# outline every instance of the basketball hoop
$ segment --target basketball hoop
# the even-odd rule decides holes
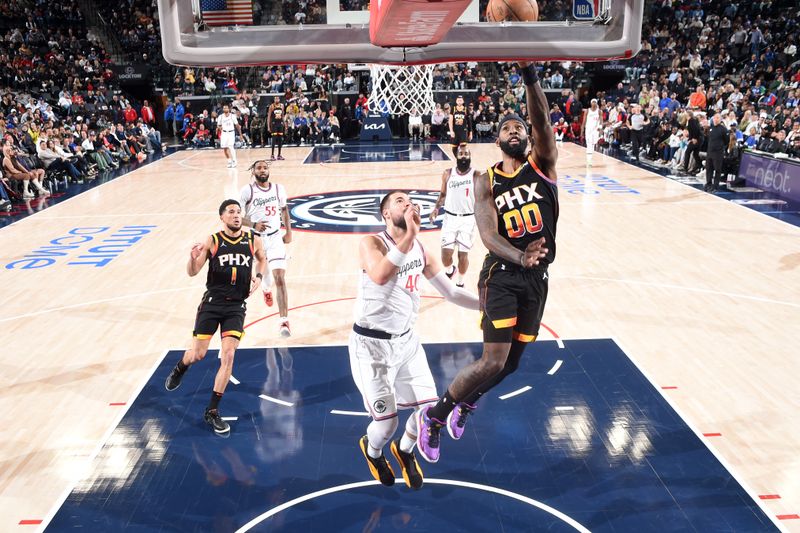
[[[387,112],[393,115],[408,114],[414,107],[420,115],[430,114],[434,111],[433,88],[433,75],[434,65],[420,65],[398,66],[392,65],[370,64],[370,73],[372,85],[372,90],[368,98],[368,107],[371,112]]]

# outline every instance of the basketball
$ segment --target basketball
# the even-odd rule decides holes
[[[486,10],[486,19],[491,22],[510,21],[538,21],[539,15],[539,10],[537,0],[490,0]]]

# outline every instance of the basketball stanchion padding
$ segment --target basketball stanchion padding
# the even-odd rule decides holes
[[[445,2],[421,2],[417,0],[383,0],[370,2],[370,40],[372,44],[383,47],[426,46],[440,42],[473,0],[452,0]]]

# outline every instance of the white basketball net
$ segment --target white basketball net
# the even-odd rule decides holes
[[[368,107],[371,112],[388,112],[394,115],[409,113],[413,107],[422,115],[430,114],[434,111],[433,88],[433,65],[396,66],[390,65],[370,64],[370,73],[372,84],[372,90],[368,98]]]

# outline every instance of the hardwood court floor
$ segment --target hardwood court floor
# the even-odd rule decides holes
[[[550,272],[550,294],[544,321],[561,339],[614,338],[699,432],[713,434],[706,442],[756,495],[780,495],[763,501],[770,515],[800,514],[800,389],[797,378],[800,319],[800,229],[599,154],[588,176],[581,147],[564,145],[559,163],[561,202],[557,258]],[[265,150],[239,151],[239,169],[228,170],[219,151],[180,152],[0,230],[2,269],[0,364],[5,383],[0,393],[2,424],[0,447],[0,531],[24,530],[19,521],[45,519],[85,470],[88,461],[118,419],[120,408],[134,396],[168,349],[187,347],[205,274],[189,279],[184,270],[191,244],[218,228],[217,205],[248,182],[247,165]],[[288,276],[290,306],[306,306],[290,313],[293,335],[289,344],[345,344],[352,321],[352,300],[339,300],[355,295],[358,235],[296,232],[291,246]],[[353,190],[437,189],[447,161],[302,164],[311,148],[284,149],[287,160],[273,165],[272,180],[283,184],[290,196]],[[417,327],[424,342],[477,341],[480,337],[475,314],[436,300],[425,300]],[[275,316],[249,327],[242,346],[281,345]],[[473,164],[483,168],[498,156],[494,145],[473,145]],[[472,253],[467,285],[474,288],[484,251],[479,241]],[[248,322],[272,314],[256,294],[249,303]],[[438,231],[421,234],[426,247],[438,249]],[[788,530],[800,531],[800,519],[781,520]],[[29,255],[38,261],[17,262]]]

